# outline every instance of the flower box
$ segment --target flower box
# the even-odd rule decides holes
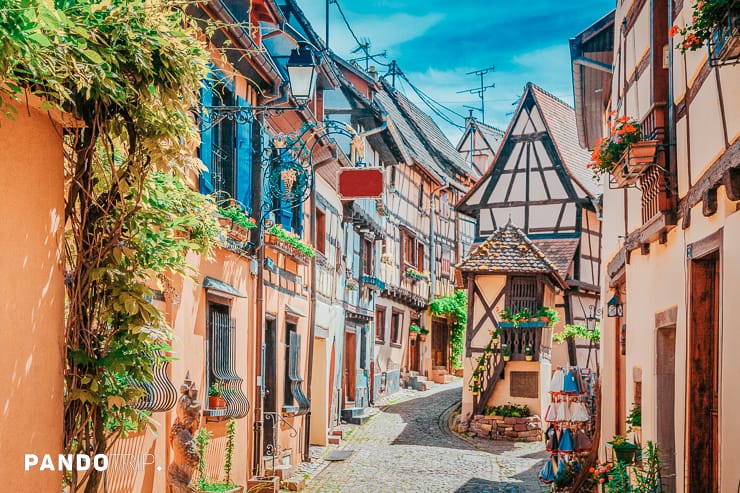
[[[658,140],[646,140],[630,144],[628,146],[619,162],[615,166],[612,175],[618,188],[624,188],[635,185],[646,170],[655,163],[656,152]]]
[[[516,323],[514,322],[507,321],[503,321],[498,324],[500,328],[508,329],[512,329],[516,327]]]
[[[738,5],[719,22],[710,33],[709,42],[710,61],[715,65],[720,65],[740,61],[740,5]]]
[[[521,328],[542,328],[546,326],[547,322],[537,320],[535,321],[525,321],[519,322],[518,326]]]
[[[385,289],[385,283],[377,277],[368,275],[361,275],[361,283],[367,287],[372,290],[381,291]]]

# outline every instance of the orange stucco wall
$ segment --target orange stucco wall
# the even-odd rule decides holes
[[[64,294],[62,252],[63,202],[63,160],[59,132],[46,113],[23,105],[13,121],[0,117],[0,254],[0,332],[5,350],[0,361],[0,470],[4,491],[59,491],[62,477],[56,472],[24,472],[24,453],[57,454],[61,452],[63,415],[62,342],[64,322]]]

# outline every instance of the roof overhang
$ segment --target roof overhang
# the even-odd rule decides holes
[[[610,95],[613,70],[612,66],[614,42],[614,27],[615,11],[611,11],[586,29],[570,41],[570,46],[576,117],[578,136],[581,147],[588,149],[594,148],[596,142],[602,135],[603,112]]]

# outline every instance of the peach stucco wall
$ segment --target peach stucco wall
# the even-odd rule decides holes
[[[3,491],[60,491],[61,476],[54,472],[24,472],[24,453],[57,454],[61,452],[63,412],[63,354],[64,300],[62,241],[63,214],[63,158],[59,132],[46,113],[23,105],[13,121],[0,116],[0,253],[0,270],[2,277],[0,284],[0,332],[5,350],[0,361],[0,469]]]

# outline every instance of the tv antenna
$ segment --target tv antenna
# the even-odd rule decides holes
[[[485,124],[485,97],[484,95],[487,90],[495,87],[495,83],[488,85],[485,84],[484,77],[487,74],[495,70],[495,66],[491,66],[485,69],[481,69],[466,73],[466,75],[475,75],[479,77],[480,81],[478,87],[459,91],[457,91],[457,94],[465,93],[474,94],[478,96],[480,100],[480,107],[478,108],[467,106],[464,107],[477,111],[480,111],[481,115],[481,122]]]

